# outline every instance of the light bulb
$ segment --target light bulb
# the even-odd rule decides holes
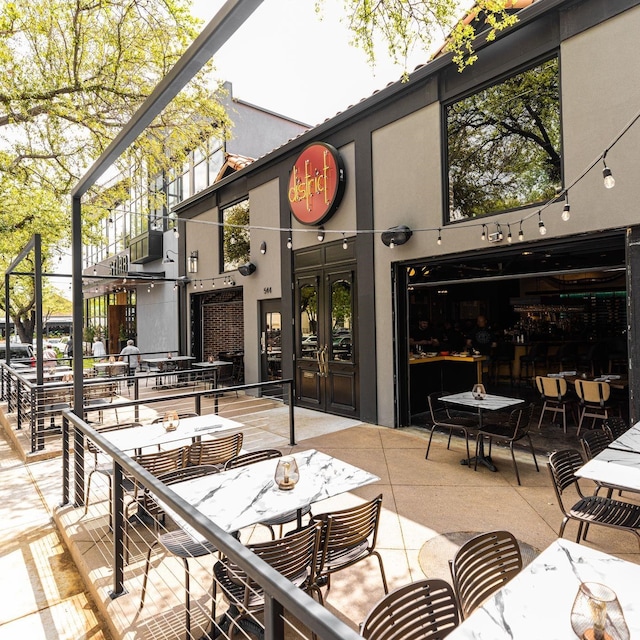
[[[442,245],[441,231],[439,230],[438,234],[437,243],[438,245]]]
[[[561,216],[562,220],[566,222],[570,219],[571,214],[570,213],[570,206],[567,202],[564,206],[563,211]]]
[[[174,236],[175,238],[179,238],[179,232],[177,226],[174,226],[173,231]]]
[[[345,238],[344,236],[342,245],[344,250],[347,250],[348,248],[348,242],[346,236]]]
[[[546,235],[547,231],[543,221],[541,219],[539,222],[539,231],[540,235]]]
[[[486,234],[485,225],[482,225],[482,229],[481,240],[484,241],[486,240]]]
[[[393,239],[391,239],[389,244],[389,248],[392,249],[396,248],[395,247],[395,243]]]
[[[289,237],[286,244],[287,248],[290,249],[292,248],[292,241],[291,237]]]
[[[520,227],[518,235],[518,238],[521,242],[524,239],[524,235],[522,227],[521,229]]]
[[[603,174],[604,184],[605,188],[610,189],[615,186],[615,180],[610,169],[606,165],[603,170]]]
[[[512,233],[510,229],[510,226],[508,226],[508,230],[507,241],[510,245],[511,244],[513,240]]]
[[[323,227],[322,226],[318,228],[317,234],[317,238],[319,242],[322,242],[324,240],[325,236],[325,232]]]

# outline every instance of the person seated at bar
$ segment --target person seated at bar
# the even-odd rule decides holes
[[[497,344],[495,336],[488,323],[486,316],[481,314],[477,318],[475,326],[467,337],[467,347],[472,349],[487,357],[491,355],[491,351],[495,348]]]
[[[426,347],[438,347],[439,342],[435,332],[430,326],[428,319],[420,318],[417,325],[410,334],[409,343],[411,348],[418,351],[424,351]]]

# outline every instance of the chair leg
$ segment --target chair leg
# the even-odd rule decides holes
[[[531,438],[529,434],[527,434],[527,436],[529,443],[530,449],[533,457],[536,470],[538,472],[540,471],[539,468],[536,457],[535,452]]]
[[[546,408],[547,404],[546,401],[545,401],[542,408],[538,424],[538,428],[539,432],[541,430],[541,426]]]
[[[429,453],[435,426],[434,424],[431,429],[431,433],[429,439],[427,448],[425,456],[425,459],[429,459],[428,458]]]
[[[385,595],[389,593],[388,586],[384,569],[382,559],[380,555],[377,551],[373,551],[372,554],[377,557],[380,569]]]
[[[521,483],[517,464],[514,451],[513,445],[513,441],[511,442],[510,443],[510,449],[513,465],[517,480],[517,484],[521,487]]]

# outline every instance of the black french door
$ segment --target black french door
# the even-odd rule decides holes
[[[296,322],[296,382],[297,404],[329,413],[353,417],[358,417],[358,374],[356,332],[355,322],[357,317],[355,306],[356,297],[354,269],[341,266],[320,268],[296,275],[295,306],[297,315]]]

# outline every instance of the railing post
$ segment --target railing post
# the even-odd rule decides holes
[[[63,475],[62,480],[62,500],[61,505],[65,505],[69,503],[70,487],[70,453],[69,422],[66,416],[62,415],[62,471]]]
[[[265,593],[264,596],[264,640],[276,640],[284,638],[284,611],[282,605],[272,597]]]
[[[199,415],[201,415],[202,396],[198,395],[196,396],[195,397],[195,412]]]
[[[139,380],[134,375],[134,400],[138,401],[139,397]],[[139,406],[137,403],[134,407],[134,421],[139,422]]]
[[[85,477],[84,473],[85,461],[85,434],[78,429],[74,427],[74,489],[74,505],[77,507],[85,504]]]
[[[124,575],[125,533],[124,528],[125,524],[123,478],[123,471],[121,466],[114,459],[112,493],[112,511],[113,533],[113,589],[109,596],[114,599],[127,593],[124,584]]]
[[[22,416],[23,412],[22,405],[22,384],[16,381],[16,396],[17,428],[21,429]],[[10,413],[12,410],[12,400],[10,396],[9,401],[10,406],[7,407]]]
[[[293,384],[292,380],[289,384],[289,411],[290,441],[290,445],[293,446],[296,444],[295,439],[295,430],[294,413],[293,390]]]

